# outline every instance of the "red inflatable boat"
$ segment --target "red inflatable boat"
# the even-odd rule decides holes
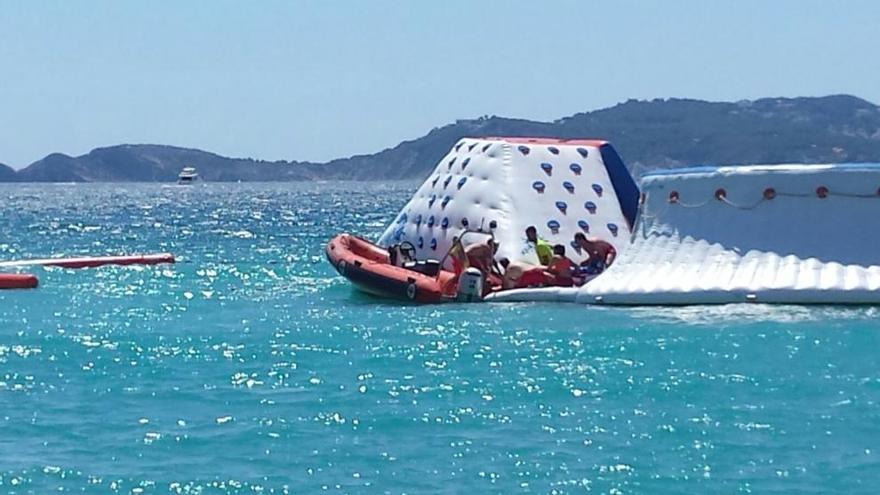
[[[36,276],[31,274],[13,274],[5,273],[0,275],[0,289],[17,289],[36,288],[38,285],[38,280]]]
[[[424,303],[435,303],[454,300],[457,288],[457,276],[452,272],[441,269],[440,262],[434,261],[411,261],[399,266],[392,262],[392,256],[388,250],[363,239],[349,234],[340,234],[331,240],[326,247],[326,256],[339,274],[345,277],[361,290],[375,295]]]

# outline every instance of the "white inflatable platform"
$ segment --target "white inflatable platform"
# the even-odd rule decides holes
[[[763,303],[880,304],[880,164],[847,164],[843,165],[777,165],[679,169],[646,175],[640,182],[644,200],[631,246],[608,271],[575,292],[574,301],[589,304],[702,304],[748,302]]]
[[[464,138],[456,144],[383,234],[379,243],[385,246],[405,241],[415,244],[419,259],[440,259],[465,229],[492,232],[501,245],[496,258],[537,262],[525,241],[524,230],[532,224],[547,242],[566,245],[569,257],[578,262],[584,257],[570,245],[575,233],[584,232],[612,243],[619,253],[616,261],[607,271],[580,288],[542,288],[505,291],[488,296],[490,301],[554,301],[593,304],[645,305],[718,304],[744,302],[763,303],[880,304],[880,164],[804,165],[762,165],[687,168],[653,173],[642,177],[640,193],[614,149],[605,141],[520,138]]]

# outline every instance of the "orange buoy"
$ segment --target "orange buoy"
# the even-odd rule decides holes
[[[36,288],[38,285],[38,280],[36,276],[32,274],[10,274],[0,274],[0,289],[17,289]]]

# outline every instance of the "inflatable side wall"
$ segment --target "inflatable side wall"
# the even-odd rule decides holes
[[[496,258],[537,262],[537,258],[525,242],[525,228],[534,225],[540,236],[552,244],[563,244],[570,258],[579,261],[585,258],[571,245],[575,233],[580,232],[609,241],[620,251],[628,245],[638,206],[638,189],[614,149],[605,141],[525,138],[464,138],[454,146],[382,235],[378,244],[386,246],[406,241],[413,243],[419,259],[441,259],[451,246],[454,238],[466,230],[492,232],[500,245]]]
[[[678,304],[756,302],[779,303],[880,303],[880,165],[780,165],[685,169],[644,176],[641,184],[644,200],[631,245],[613,267],[578,291],[576,301],[591,304]]]

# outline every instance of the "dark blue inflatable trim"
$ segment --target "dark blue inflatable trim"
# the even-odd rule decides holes
[[[606,143],[600,147],[600,152],[606,169],[619,202],[621,210],[629,225],[631,230],[634,226],[638,210],[639,194],[639,190],[636,184],[620,157],[611,145]]]

